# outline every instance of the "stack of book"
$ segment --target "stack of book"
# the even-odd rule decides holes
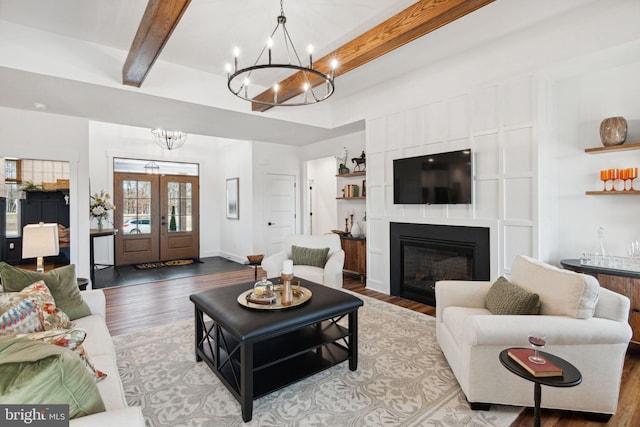
[[[346,184],[344,190],[344,197],[346,198],[359,197],[359,186],[354,184]]]

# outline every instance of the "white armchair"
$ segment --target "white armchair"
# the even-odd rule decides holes
[[[480,410],[490,403],[523,406],[533,406],[533,384],[511,373],[500,364],[498,357],[500,351],[510,347],[528,347],[527,334],[534,330],[546,335],[548,343],[544,350],[570,362],[580,370],[584,379],[580,385],[570,388],[543,387],[541,407],[570,410],[597,414],[606,419],[616,412],[621,378],[625,355],[631,335],[631,328],[627,322],[630,302],[627,297],[600,287],[595,278],[554,267],[521,255],[513,262],[510,282],[540,297],[540,315],[493,315],[485,306],[486,296],[492,286],[492,282],[450,281],[436,282],[436,300],[437,340],[455,376],[472,407]]]
[[[293,270],[294,276],[335,288],[342,288],[343,278],[343,270],[345,254],[341,247],[340,239],[337,234],[326,234],[324,235],[290,235],[285,240],[284,250],[264,258],[262,262],[262,267],[266,272],[268,277],[279,277],[284,260],[291,259],[291,247],[294,245],[299,247],[312,248],[329,248],[326,265],[323,268],[305,265],[294,265]]]

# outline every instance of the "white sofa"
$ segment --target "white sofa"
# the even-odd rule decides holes
[[[145,421],[140,407],[129,407],[126,402],[122,384],[116,362],[116,355],[113,342],[105,321],[106,307],[106,300],[102,290],[89,290],[80,292],[91,311],[91,315],[73,320],[76,326],[87,330],[87,335],[83,345],[96,368],[106,373],[107,377],[99,382],[97,386],[107,411],[70,420],[70,427],[116,426],[121,427],[145,427]]]
[[[569,388],[542,387],[542,408],[572,410],[600,414],[600,418],[606,419],[616,412],[621,378],[625,355],[631,335],[631,328],[627,322],[630,303],[629,298],[600,287],[595,278],[551,266],[527,257],[519,256],[513,262],[510,282],[540,296],[540,315],[494,315],[485,308],[485,300],[492,282],[440,281],[436,283],[437,340],[453,372],[472,407],[480,409],[490,404],[503,404],[521,406],[533,406],[534,384],[507,371],[498,360],[499,352],[510,347],[528,347],[527,334],[535,330],[547,335],[547,345],[544,350],[567,360],[579,369],[583,377],[581,385]]]
[[[269,278],[279,277],[282,269],[283,261],[291,258],[291,247],[294,245],[299,247],[312,248],[329,248],[326,265],[323,268],[305,265],[294,265],[293,270],[294,276],[335,288],[342,288],[343,278],[343,270],[345,254],[341,247],[340,237],[336,234],[325,234],[323,235],[291,235],[286,237],[284,246],[284,250],[264,258],[261,265]]]

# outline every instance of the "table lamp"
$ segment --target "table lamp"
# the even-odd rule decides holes
[[[54,256],[59,254],[58,227],[56,223],[47,223],[41,222],[38,224],[31,224],[23,226],[22,243],[22,259],[37,257],[36,268],[36,272],[44,272],[44,256]]]

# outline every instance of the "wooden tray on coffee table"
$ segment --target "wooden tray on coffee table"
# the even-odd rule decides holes
[[[250,297],[253,292],[252,288],[240,294],[237,299],[238,303],[246,308],[260,310],[284,310],[296,307],[306,303],[312,298],[312,292],[308,289],[301,286],[293,286],[293,302],[287,306],[282,305],[281,301],[282,291],[282,285],[274,285],[274,291],[276,295],[276,298],[274,302],[270,304],[260,303],[255,303],[250,301]]]

